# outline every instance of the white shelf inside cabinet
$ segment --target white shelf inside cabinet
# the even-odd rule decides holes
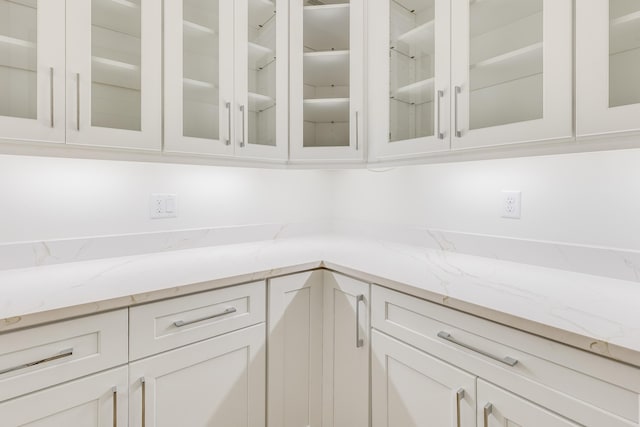
[[[433,100],[434,78],[431,78],[423,80],[407,85],[403,86],[392,92],[391,97],[404,102],[412,104],[420,104],[430,102]]]
[[[0,66],[10,69],[32,72],[36,71],[37,62],[35,54],[36,43],[26,40],[0,35]]]
[[[249,111],[254,112],[260,112],[269,108],[275,105],[275,100],[268,96],[261,94],[253,92],[248,92],[248,97]]]
[[[332,4],[304,7],[304,44],[306,49],[313,51],[347,50],[349,48],[350,10],[350,6],[347,2],[340,4]]]
[[[249,66],[253,69],[258,69],[265,66],[269,62],[274,58],[275,54],[273,50],[265,46],[252,42],[248,42]]]
[[[640,48],[640,25],[640,11],[632,13],[615,18],[610,21],[611,36],[610,44],[612,45],[610,54],[614,55],[631,50]]]
[[[11,47],[15,47],[29,49],[34,49],[37,43],[29,41],[11,37],[0,35],[0,49]]]
[[[543,59],[543,43],[540,42],[490,58],[481,61],[471,65],[470,69],[471,79],[470,77],[472,91],[496,85],[542,73]]]
[[[209,35],[217,33],[212,29],[208,27],[201,25],[191,21],[185,20],[183,20],[183,25],[184,29],[188,30],[196,34]]]
[[[473,18],[470,23],[470,35],[472,38],[508,25],[530,16],[542,13],[542,2],[530,1],[496,0],[475,0],[470,2],[471,11]]]
[[[313,86],[328,86],[332,85],[341,86],[345,86],[349,85],[349,60],[350,56],[348,50],[343,50],[339,51],[313,52],[308,52],[304,54],[304,83]]]
[[[137,8],[141,7],[135,2],[127,0],[108,0],[108,3],[110,3],[114,5],[122,6],[130,8]]]
[[[396,40],[399,43],[407,44],[413,50],[410,52],[403,52],[409,54],[432,54],[435,46],[434,42],[435,32],[434,34],[435,26],[434,20],[422,24],[400,35]]]
[[[98,56],[92,56],[92,79],[94,83],[104,84],[124,88],[135,90],[140,90],[141,84],[140,67],[137,65]]]
[[[95,1],[92,2],[92,24],[94,28],[97,27],[107,31],[112,31],[133,37],[141,38],[141,9],[139,3],[127,0],[105,0]]]
[[[339,122],[347,122],[349,117],[349,98],[324,98],[320,99],[304,99],[304,120],[308,122],[322,123]]]
[[[255,28],[266,23],[270,19],[275,15],[276,11],[276,6],[273,0],[249,0],[249,23],[250,27]]]

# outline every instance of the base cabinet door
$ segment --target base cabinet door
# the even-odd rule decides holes
[[[87,377],[10,400],[0,404],[0,425],[7,427],[27,426],[32,427],[52,427],[71,426],[94,427],[125,427],[127,423],[127,367],[122,367]]]
[[[255,326],[187,346],[139,361],[130,365],[130,409],[129,426],[173,427],[178,426],[201,427],[217,426],[234,427],[265,427],[265,327],[263,323]]]
[[[372,333],[372,427],[426,427],[430,426],[449,427],[475,427],[476,385],[476,377],[375,330]]]
[[[579,425],[519,397],[479,379],[478,382],[478,404],[477,408],[478,426],[485,427],[535,427],[539,426],[552,427],[576,427]]]

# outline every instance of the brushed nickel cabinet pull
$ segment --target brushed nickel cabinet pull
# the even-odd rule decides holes
[[[518,360],[508,356],[502,357],[496,356],[485,351],[477,348],[473,346],[463,343],[457,340],[450,334],[444,331],[441,331],[436,335],[440,338],[450,342],[459,346],[470,350],[497,361],[512,367],[518,363]]]
[[[360,323],[359,319],[360,315],[360,303],[365,301],[364,300],[364,295],[358,295],[356,298],[356,348],[361,348],[364,344],[364,340],[360,335]]]
[[[445,138],[445,134],[442,132],[441,127],[441,102],[444,96],[444,91],[442,90],[438,90],[437,93],[438,102],[437,105],[437,118],[436,116],[437,124],[437,138],[442,140]]]
[[[484,426],[482,427],[489,427],[489,423],[488,419],[493,410],[493,406],[491,403],[487,403],[484,407],[483,409],[484,421]]]
[[[113,407],[113,427],[117,427],[117,387],[114,386],[112,389]]]
[[[458,115],[459,117],[459,100],[458,100],[460,93],[461,95],[462,90],[460,86],[455,86],[454,91],[455,97],[454,95],[455,101],[455,114],[454,118],[455,136],[459,138],[463,137],[462,136],[462,132],[459,128],[459,123],[458,125],[459,120]]]
[[[245,147],[246,143],[245,126],[246,117],[245,111],[245,107],[244,105],[240,105],[240,110],[242,114],[242,138],[240,143],[240,147]]]
[[[238,310],[234,307],[228,307],[223,312],[219,313],[213,315],[198,319],[189,321],[182,321],[182,320],[174,322],[174,326],[179,328],[185,326],[203,321],[212,319],[216,318],[230,314],[234,313]]]
[[[231,104],[230,102],[226,102],[225,106],[228,112],[228,133],[227,138],[225,141],[225,145],[229,146],[230,144],[231,146],[231,133],[232,129],[231,110]]]
[[[73,354],[73,349],[67,349],[62,351],[55,355],[31,362],[1,370],[0,371],[0,375],[7,374],[5,373],[13,372],[31,367],[53,361],[72,356]]]
[[[463,398],[464,398],[465,394],[465,393],[464,389],[460,388],[456,393],[456,415],[457,427],[461,427],[460,410],[460,403]]]
[[[54,68],[50,67],[49,71],[50,91],[49,96],[50,94],[50,127],[53,128],[54,126]]]
[[[81,118],[80,108],[81,104],[80,103],[80,73],[76,73],[76,104],[77,109],[76,113],[77,131],[80,131],[80,116]]]
[[[146,381],[144,377],[140,377],[142,400],[141,398],[142,403],[141,414],[141,427],[145,427],[146,425]]]

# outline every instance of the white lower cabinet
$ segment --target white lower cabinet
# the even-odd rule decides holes
[[[369,284],[329,271],[317,270],[273,279],[269,283],[269,361],[268,372],[269,382],[268,399],[269,427],[289,426],[333,427],[369,427]]]
[[[4,427],[26,426],[35,427],[46,427],[79,426],[86,427],[127,426],[127,384],[128,380],[127,366],[114,369],[23,396],[0,404],[0,424]]]
[[[130,364],[129,384],[130,411],[129,426],[143,427],[148,426],[163,427],[187,426],[192,427],[221,426],[238,427],[264,427],[265,420],[265,324],[254,326],[144,359]]]
[[[416,427],[420,426],[457,427],[475,427],[476,385],[476,377],[377,331],[372,331],[372,427]]]

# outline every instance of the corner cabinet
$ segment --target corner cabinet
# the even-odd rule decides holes
[[[154,0],[66,0],[66,43],[67,47],[66,76],[66,103],[67,143],[72,144],[152,150],[160,150],[162,138],[162,89],[161,85],[162,29],[161,2]]]
[[[640,131],[640,39],[640,2],[629,0],[593,0],[588,2],[576,2],[576,86],[577,136],[635,132]]]
[[[290,156],[292,160],[322,161],[343,160],[355,161],[364,159],[365,125],[364,81],[365,77],[364,54],[365,33],[364,0],[333,0],[329,1],[307,0],[291,1],[290,32],[290,104]]]
[[[165,3],[165,151],[171,152],[273,160],[285,160],[287,156],[288,127],[288,5],[286,1],[257,0],[225,1],[183,0]]]

